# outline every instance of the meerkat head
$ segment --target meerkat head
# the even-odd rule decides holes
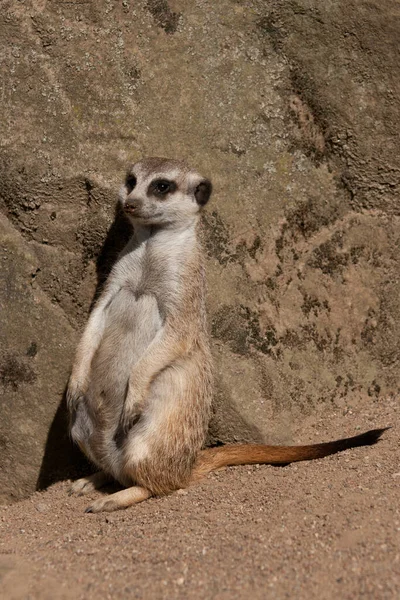
[[[120,191],[120,199],[124,212],[134,224],[166,226],[177,225],[184,225],[193,221],[208,201],[212,190],[211,182],[203,177],[197,172],[189,168],[185,163],[175,160],[160,158],[147,158],[136,163],[129,168],[123,185]]]

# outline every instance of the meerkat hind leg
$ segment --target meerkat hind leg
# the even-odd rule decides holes
[[[99,489],[108,483],[109,483],[114,479],[103,471],[99,471],[91,475],[77,480],[71,485],[69,493],[71,495],[75,494],[80,496],[85,495],[91,492]]]
[[[106,511],[109,512],[125,508],[137,503],[144,501],[152,496],[151,492],[144,488],[139,486],[135,486],[128,488],[104,497],[97,500],[84,511],[87,513],[94,513]]]

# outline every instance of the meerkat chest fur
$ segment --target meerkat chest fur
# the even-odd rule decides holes
[[[197,254],[197,242],[194,224],[182,230],[158,230],[154,231],[150,228],[138,228],[111,272],[108,284],[114,291],[110,297],[104,312],[105,326],[101,342],[93,359],[92,368],[92,387],[112,388],[111,398],[114,405],[123,403],[128,378],[132,368],[141,358],[149,345],[171,316],[176,312],[182,319],[173,319],[177,334],[186,310],[184,296],[194,292],[202,303],[204,298],[203,281],[194,279],[197,275],[193,270],[193,259]],[[196,315],[191,324],[192,329],[200,326]],[[188,332],[182,331],[181,336],[185,337]],[[189,279],[192,290],[188,287]]]
[[[186,269],[197,248],[196,231],[195,223],[186,228],[181,230],[154,230],[150,228],[142,228],[134,235],[132,240],[115,266],[112,275],[121,286],[127,286],[136,296],[147,295],[157,298],[161,310],[164,298],[172,299],[175,295],[178,299],[186,276]]]
[[[105,313],[106,325],[104,335],[97,354],[105,347],[109,336],[119,343],[110,349],[115,360],[110,360],[109,364],[114,363],[118,352],[123,349],[125,336],[129,338],[129,349],[131,360],[127,360],[126,354],[123,362],[129,362],[128,372],[134,362],[138,360],[154,336],[163,326],[170,313],[181,304],[183,296],[188,292],[187,285],[188,275],[192,280],[194,274],[190,272],[197,243],[195,230],[194,226],[180,231],[159,231],[153,232],[142,228],[136,233],[115,265],[110,276],[109,286],[116,290],[108,302]],[[202,281],[192,282],[197,288],[197,294],[203,297]]]

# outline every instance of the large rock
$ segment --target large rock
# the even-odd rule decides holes
[[[394,2],[338,2],[302,0],[295,2],[199,2],[193,3],[88,1],[84,3],[5,2],[0,17],[3,69],[7,82],[3,98],[0,194],[6,241],[13,258],[4,271],[5,280],[18,282],[14,296],[2,288],[2,344],[2,437],[10,476],[4,494],[16,497],[50,481],[67,450],[67,442],[58,443],[66,425],[60,408],[49,435],[40,472],[45,437],[66,383],[78,330],[83,326],[95,294],[129,231],[115,209],[116,195],[126,164],[146,154],[183,158],[213,179],[215,194],[204,218],[203,237],[208,259],[210,327],[216,366],[216,408],[210,429],[210,441],[261,440],[288,442],[301,428],[302,420],[335,408],[344,409],[367,394],[380,398],[398,388],[399,334],[399,212],[396,197],[400,168],[396,124],[398,120],[398,24]]]
[[[26,495],[34,489],[38,481],[50,429],[62,397],[69,370],[71,354],[76,342],[76,335],[61,308],[53,303],[37,284],[36,280],[41,262],[35,251],[35,244],[26,242],[4,217],[0,216],[1,271],[0,278],[0,379],[1,393],[0,446],[0,473],[1,499],[16,498]],[[69,463],[65,453],[72,451],[66,442],[65,424],[56,437],[64,442],[53,446],[52,450],[61,451],[53,465],[53,475],[57,475],[59,468]]]

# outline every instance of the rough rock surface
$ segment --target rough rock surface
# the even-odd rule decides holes
[[[0,384],[2,388],[0,430],[0,468],[1,500],[15,499],[28,494],[35,489],[41,469],[45,447],[51,422],[56,413],[68,374],[69,358],[76,342],[76,335],[60,307],[54,305],[36,282],[40,261],[33,245],[29,246],[21,236],[4,217],[0,216],[1,271],[0,276],[0,328],[2,335],[0,350]],[[66,462],[65,456],[54,456],[55,474]],[[65,423],[58,434],[66,441]],[[2,340],[7,340],[7,346]]]
[[[318,410],[341,410],[353,402],[371,401],[398,390],[400,346],[400,247],[398,189],[400,168],[399,113],[399,8],[395,0],[375,0],[273,2],[229,0],[183,3],[176,0],[56,2],[41,0],[3,1],[0,17],[1,55],[3,81],[0,162],[0,207],[4,217],[5,284],[1,290],[1,444],[5,466],[0,476],[3,498],[21,497],[50,481],[58,464],[59,478],[68,471],[69,448],[60,404],[78,332],[83,326],[96,290],[129,231],[115,211],[117,189],[127,163],[147,154],[183,158],[214,179],[215,194],[204,218],[203,237],[208,256],[209,310],[216,367],[217,393],[209,441],[262,439],[287,443]]]

